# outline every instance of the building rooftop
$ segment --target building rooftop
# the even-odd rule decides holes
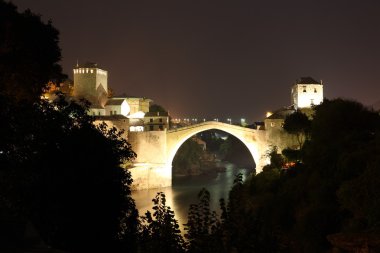
[[[100,120],[104,121],[111,120],[128,120],[128,118],[126,116],[122,115],[98,115],[94,116],[96,120]]]
[[[266,118],[267,119],[284,119],[289,115],[295,112],[295,109],[291,107],[285,107],[280,109],[279,109],[275,111],[272,115]]]
[[[121,94],[120,94],[116,96],[113,96],[113,98],[117,98],[132,99],[141,100],[145,100],[149,102],[153,102],[153,100],[148,98],[135,96],[125,94],[125,93]]]
[[[315,80],[311,77],[301,77],[300,79],[296,80],[296,84],[321,84],[321,83]]]
[[[120,105],[126,100],[123,98],[110,98],[112,99],[108,99],[105,105],[107,106],[108,105]]]
[[[102,68],[100,67],[99,67],[97,63],[87,62],[86,63],[78,64],[78,62],[74,68]]]

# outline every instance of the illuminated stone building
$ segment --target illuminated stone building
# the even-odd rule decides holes
[[[83,98],[87,100],[91,103],[90,109],[90,113],[96,115],[106,115],[105,105],[107,101],[108,79],[108,72],[98,67],[96,63],[86,63],[81,65],[77,64],[73,71],[74,81],[74,85],[73,96],[77,98]]]
[[[159,131],[168,130],[169,128],[169,116],[167,112],[147,112],[145,115],[144,120],[144,124],[147,129],[145,130],[150,131]]]
[[[156,113],[150,113],[149,110],[150,104],[152,100],[147,98],[122,96],[108,98],[108,73],[106,70],[99,68],[96,63],[86,63],[81,65],[77,64],[73,70],[74,76],[74,86],[72,94],[76,99],[84,98],[90,102],[89,114],[97,117],[96,124],[105,121],[110,126],[117,126],[117,127],[131,132],[150,131],[158,131],[167,130],[169,127],[169,115],[156,115]]]
[[[320,82],[315,81],[312,77],[302,77],[292,86],[291,93],[291,104],[295,109],[304,108],[309,108],[314,105],[319,105],[323,100],[323,88],[322,81]]]
[[[130,106],[125,98],[111,98],[109,99],[108,99],[105,105],[105,109],[106,115],[119,115],[128,116],[130,112]]]
[[[149,112],[150,103],[154,101],[152,100],[147,98],[131,97],[126,97],[128,103],[130,107],[130,114],[132,115],[140,111],[145,113]]]
[[[268,141],[276,142],[277,139],[277,144],[281,149],[287,147],[290,139],[293,137],[286,133],[283,129],[284,122],[286,117],[291,114],[298,110],[304,113],[310,117],[312,114],[312,106],[317,105],[323,102],[323,86],[321,81],[320,83],[309,77],[302,77],[297,80],[291,89],[291,105],[286,107],[281,108],[276,110],[272,113],[269,113],[264,120],[264,127],[266,131],[267,135]]]

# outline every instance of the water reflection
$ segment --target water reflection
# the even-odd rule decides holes
[[[164,192],[166,196],[167,204],[169,206],[174,210],[176,218],[183,229],[182,224],[187,223],[187,215],[190,204],[197,203],[197,195],[202,188],[206,188],[211,194],[211,210],[219,211],[219,201],[222,197],[227,201],[229,191],[232,187],[235,176],[239,173],[243,173],[243,180],[253,171],[251,170],[243,168],[237,168],[233,164],[227,163],[223,163],[227,171],[210,175],[178,177],[173,178],[173,186],[164,188],[148,190],[134,191],[132,193],[132,197],[136,200],[136,205],[141,216],[148,210],[152,211],[152,207],[153,205],[152,200],[155,196],[157,192]]]

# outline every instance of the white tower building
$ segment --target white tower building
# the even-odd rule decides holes
[[[314,105],[317,105],[323,102],[323,89],[322,80],[320,83],[316,81],[310,77],[302,77],[292,86],[291,95],[291,103],[295,109],[302,108],[309,108]]]

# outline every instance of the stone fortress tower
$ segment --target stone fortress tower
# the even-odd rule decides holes
[[[291,93],[291,105],[296,109],[309,108],[314,105],[320,105],[323,101],[323,88],[322,81],[320,82],[315,81],[312,77],[302,77],[292,86]]]
[[[102,69],[95,63],[77,64],[73,70],[74,83],[72,97],[76,99],[87,99],[91,104],[87,113],[95,117],[95,122],[105,122],[110,126],[116,126],[121,129],[131,132],[150,131],[163,131],[169,129],[169,117],[168,113],[164,113],[150,112],[150,104],[153,100],[142,97],[133,97],[124,95],[118,96],[113,96],[108,93],[108,71]]]
[[[269,143],[273,143],[281,150],[288,147],[296,148],[298,144],[294,141],[292,141],[292,136],[284,132],[283,127],[286,117],[296,111],[300,111],[305,114],[309,116],[311,115],[313,106],[321,104],[323,101],[323,88],[322,81],[320,82],[315,81],[312,77],[301,77],[292,85],[291,90],[291,102],[290,106],[286,106],[278,109],[268,115],[264,120],[264,128],[267,134],[267,139]]]
[[[106,101],[107,103],[108,85],[108,72],[98,67],[96,63],[86,63],[81,65],[77,64],[73,70],[74,82],[74,88],[73,93],[74,97],[80,98],[84,98],[91,102],[91,108],[104,108]]]

